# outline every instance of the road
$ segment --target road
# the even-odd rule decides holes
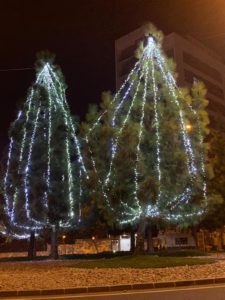
[[[54,296],[22,297],[6,298],[9,300],[105,300],[103,299],[112,300],[196,300],[225,300],[225,285],[209,285],[207,286],[196,287],[178,288],[173,288],[149,290],[131,291],[106,293],[90,294],[72,295]]]

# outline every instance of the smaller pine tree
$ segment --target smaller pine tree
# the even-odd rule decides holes
[[[57,230],[78,225],[80,214],[79,209],[81,198],[81,177],[86,171],[80,151],[80,147],[78,139],[76,136],[76,128],[67,103],[65,93],[65,85],[62,73],[58,67],[52,64],[52,58],[45,54],[38,59],[36,66],[37,73],[35,82],[29,90],[27,98],[18,114],[16,119],[11,125],[9,132],[10,145],[6,165],[6,172],[3,180],[4,198],[4,210],[7,227],[12,235],[19,237],[24,237],[40,233],[44,228],[48,227],[52,228],[52,257],[57,258]]]

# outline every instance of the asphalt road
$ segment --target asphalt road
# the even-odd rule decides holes
[[[109,293],[87,294],[78,295],[48,296],[28,297],[6,298],[9,300],[56,300],[105,300],[103,299],[112,300],[225,300],[225,285],[207,285],[209,286],[196,287],[178,288],[162,289],[133,291],[121,292]]]

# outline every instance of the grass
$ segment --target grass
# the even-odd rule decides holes
[[[43,261],[49,259],[49,257],[47,256],[38,256],[32,259],[29,259],[31,258],[20,256],[22,257],[10,257],[0,258],[0,262],[18,262],[33,261]]]
[[[60,256],[60,260],[97,260],[106,259],[121,258],[122,262],[124,256],[128,257],[132,257],[129,252],[115,252],[117,253],[109,252],[101,252],[103,253],[91,254],[68,254],[62,255]],[[196,249],[180,249],[178,250],[174,249],[170,249],[172,250],[167,250],[156,252],[149,256],[142,256],[145,257],[153,257],[158,256],[161,258],[165,257],[172,258],[179,258],[197,256],[203,256],[207,255],[207,253],[200,251]],[[8,258],[0,258],[0,262],[14,262],[31,261],[31,259],[27,257],[10,257]],[[38,261],[47,260],[50,258],[47,256],[38,256],[34,258],[33,257],[32,261]],[[183,258],[182,261],[184,261]]]
[[[185,257],[202,256],[206,256],[209,254],[206,252],[204,252],[197,249],[172,249],[170,250],[163,250],[159,252],[157,252],[157,255],[163,257]]]
[[[133,256],[129,256],[119,257],[108,259],[102,259],[87,261],[81,261],[72,267],[79,268],[91,269],[96,268],[162,268],[180,266],[189,265],[197,265],[213,263],[216,261],[212,259],[200,258],[195,258],[173,257],[163,257],[143,255],[139,256]]]

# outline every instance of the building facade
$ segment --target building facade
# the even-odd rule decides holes
[[[199,79],[205,83],[207,90],[207,98],[209,101],[208,110],[210,121],[212,127],[225,127],[225,65],[220,57],[202,44],[191,37],[184,38],[175,33],[171,33],[164,38],[163,48],[167,56],[171,58],[175,61],[178,75],[178,86],[191,86],[194,79]],[[120,38],[115,41],[115,56],[116,78],[116,87],[119,88],[132,68],[136,60],[135,55],[134,55],[139,43],[144,39],[144,27],[142,27]]]

